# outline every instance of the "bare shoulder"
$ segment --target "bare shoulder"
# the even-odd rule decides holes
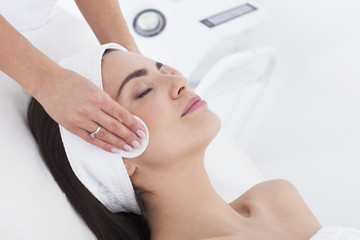
[[[297,189],[296,188],[290,181],[282,179],[278,179],[274,180],[271,180],[260,183],[256,185],[249,190],[249,194],[250,194],[256,197],[262,197],[267,194],[267,197],[279,198],[283,198],[283,197],[287,198],[292,196],[295,197],[300,197],[300,195]]]
[[[272,207],[281,206],[283,210],[285,206],[289,204],[299,203],[303,204],[303,200],[295,186],[291,182],[287,180],[280,179],[265,181],[255,185],[246,192],[229,204],[237,211],[244,211],[245,206],[252,207],[250,206],[259,205]]]
[[[296,190],[295,186],[289,181],[284,179],[273,179],[275,180],[270,180],[262,182],[253,186],[250,190],[256,191],[257,190],[265,191],[274,190],[279,191]]]
[[[272,237],[270,239],[309,239],[322,227],[304,201],[296,188],[292,183],[286,180],[270,180],[258,184],[254,186],[230,204],[231,207],[240,214],[246,217],[249,225],[253,227],[251,231],[243,235],[226,236],[217,238],[213,240],[242,239],[263,239],[264,234]]]
[[[238,199],[242,198],[242,199],[258,197],[263,196],[267,194],[273,195],[277,195],[283,193],[289,192],[294,193],[295,191],[298,195],[298,192],[296,188],[290,181],[282,179],[276,179],[274,180],[270,180],[259,183],[250,188],[250,189],[241,195]]]

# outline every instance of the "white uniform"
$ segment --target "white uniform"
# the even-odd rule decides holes
[[[313,236],[310,240],[360,240],[360,230],[356,229],[343,227],[339,226],[327,226],[329,227],[324,227],[318,231],[318,233]]]
[[[24,31],[37,29],[48,22],[54,9],[57,0],[0,0],[0,14],[14,27],[19,31]]]

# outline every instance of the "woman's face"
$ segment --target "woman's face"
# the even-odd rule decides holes
[[[141,160],[155,165],[159,167],[169,162],[185,158],[189,155],[199,150],[205,150],[208,145],[217,133],[220,127],[220,121],[216,114],[210,111],[206,104],[199,104],[198,108],[193,108],[184,115],[184,111],[192,98],[197,96],[192,89],[189,88],[187,79],[174,69],[156,62],[139,54],[120,51],[112,51],[103,56],[102,73],[104,91],[108,93],[117,102],[131,113],[141,118],[146,124],[149,130],[150,139],[149,144],[145,152],[140,156]]]

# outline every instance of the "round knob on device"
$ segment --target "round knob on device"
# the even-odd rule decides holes
[[[153,12],[146,12],[142,14],[141,14],[138,19],[138,26],[143,30],[148,31],[156,29],[156,28],[159,24],[160,23],[159,16],[157,13]]]
[[[137,14],[134,19],[133,26],[136,32],[140,35],[146,37],[150,37],[154,36],[158,34],[164,29],[165,25],[165,18],[163,14],[159,11],[154,9],[146,9]]]

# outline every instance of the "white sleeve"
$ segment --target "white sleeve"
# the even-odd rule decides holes
[[[56,4],[56,0],[0,0],[0,12],[7,21],[15,28],[19,31],[23,31],[34,30],[47,23],[54,9]]]
[[[326,226],[328,227],[324,227],[317,232],[310,240],[360,240],[360,230],[352,228],[350,228],[339,226]]]

